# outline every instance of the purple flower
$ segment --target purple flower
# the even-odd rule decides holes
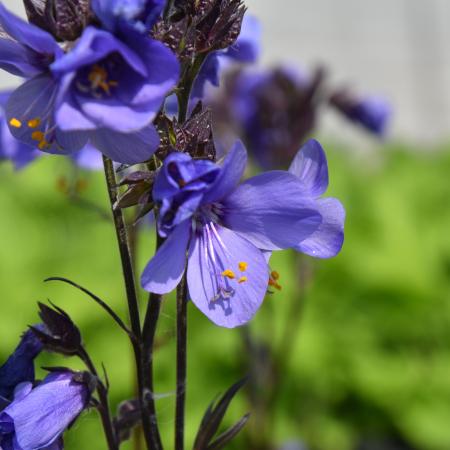
[[[18,384],[25,382],[30,382],[34,381],[34,360],[42,350],[43,346],[39,340],[31,330],[27,330],[23,335],[18,346],[8,359],[0,368],[0,396],[7,400],[11,400],[13,396],[14,390]]]
[[[187,260],[187,278],[190,297],[196,306],[217,325],[231,327],[242,325],[251,319],[261,304],[269,282],[269,270],[264,251],[292,248],[319,257],[333,256],[342,246],[343,208],[336,199],[324,204],[318,197],[327,189],[328,177],[323,151],[318,143],[308,147],[305,155],[293,162],[292,173],[284,171],[272,171],[253,177],[238,185],[246,166],[246,153],[241,143],[237,143],[226,158],[222,166],[203,160],[193,160],[186,154],[174,153],[168,156],[155,181],[153,197],[159,208],[158,232],[167,239],[144,270],[141,281],[145,290],[162,294],[170,291],[180,282]]]
[[[74,47],[65,55],[51,35],[11,14],[0,4],[0,24],[9,36],[0,39],[0,67],[29,79],[12,93],[6,109],[8,122],[12,133],[19,140],[41,150],[58,154],[69,154],[82,148],[89,141],[103,153],[116,161],[130,164],[146,160],[152,155],[159,143],[158,134],[151,123],[158,111],[166,94],[178,82],[179,64],[171,51],[162,44],[131,28],[123,35],[118,31],[117,35],[91,26],[86,28]]]
[[[14,401],[0,413],[0,448],[15,450],[56,449],[61,447],[61,435],[88,405],[91,391],[89,386],[81,379],[80,375],[67,370],[52,373],[47,376],[42,383],[33,389],[31,383],[23,383],[16,389]]]

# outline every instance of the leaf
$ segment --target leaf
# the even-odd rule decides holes
[[[218,436],[216,440],[207,447],[207,450],[217,450],[221,449],[235,437],[246,424],[251,414],[246,414],[234,425],[226,431]]]
[[[246,377],[231,386],[227,391],[217,402],[213,401],[208,407],[202,419],[194,444],[194,450],[208,450],[210,443],[217,431],[228,408],[232,400],[237,393],[247,381],[247,377]],[[230,433],[230,437],[227,442],[242,428],[247,420],[245,415],[238,423],[223,434],[219,436],[218,440],[221,439],[216,445],[221,445],[222,439],[227,439],[227,433]],[[241,423],[245,418],[245,422]],[[238,429],[234,430],[236,426]],[[221,448],[220,446],[216,448]]]

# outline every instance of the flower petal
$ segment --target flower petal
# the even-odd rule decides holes
[[[67,154],[80,149],[87,143],[87,137],[84,133],[76,132],[65,132],[59,129],[56,125],[53,118],[53,110],[54,100],[58,87],[57,83],[48,74],[42,74],[26,81],[11,94],[6,107],[6,118],[9,124],[13,121],[19,121],[19,126],[10,126],[10,130],[13,136],[20,141],[36,149],[41,139],[39,136],[35,139],[35,133],[45,133],[45,140],[47,144],[42,150],[49,153],[60,154]],[[39,119],[40,124],[36,127],[30,127],[27,121]]]
[[[300,242],[309,237],[319,226],[322,221],[322,217],[316,206],[316,202],[303,196],[303,185],[296,176],[284,171],[270,171],[251,178],[243,183],[230,195],[222,200],[223,208],[223,215],[222,219],[225,226],[239,233],[260,249],[273,250],[295,247]]]
[[[72,381],[73,373],[63,373],[53,373],[47,376],[43,383],[31,391],[27,396],[10,404],[4,411],[2,416],[10,417],[14,423],[15,437],[21,449],[39,449],[51,445],[84,409],[89,396],[87,387],[83,384]]]
[[[103,169],[103,162],[101,153],[95,148],[91,144],[87,144],[84,148],[77,152],[72,155],[72,159],[77,166],[83,169],[95,171]]]
[[[318,209],[322,216],[323,221],[314,233],[309,237],[301,242],[295,249],[301,252],[317,258],[330,258],[336,256],[341,249],[344,241],[344,229],[345,211],[342,205],[337,199],[331,198],[326,198],[317,200]]]
[[[26,48],[14,41],[8,38],[0,38],[0,68],[14,75],[28,78],[39,74],[42,70],[30,61],[29,52],[27,52]]]
[[[326,192],[328,185],[328,167],[325,153],[319,142],[313,139],[310,139],[305,143],[297,153],[292,162],[289,169],[289,172],[297,176],[304,184],[306,189],[305,194],[315,198],[320,196]]]
[[[190,298],[193,302],[211,321],[220,326],[230,328],[245,324],[252,318],[261,305],[267,289],[269,276],[268,266],[262,252],[248,241],[235,233],[223,227],[213,225],[212,227],[206,225],[192,242],[189,251],[187,278]],[[234,280],[221,275],[224,270],[232,270],[236,276]],[[245,265],[245,271],[239,271],[240,263]]]
[[[5,32],[15,40],[41,55],[45,54],[52,55],[62,55],[63,52],[54,39],[50,34],[36,26],[25,21],[10,12],[0,2],[0,26]]]
[[[109,129],[103,128],[90,132],[89,136],[94,147],[113,160],[117,162],[128,164],[134,164],[145,161],[151,157],[159,145],[159,136],[155,128],[152,125],[133,133],[121,133]]]
[[[187,220],[181,224],[173,231],[146,266],[141,277],[141,284],[143,288],[149,292],[160,294],[164,294],[173,290],[178,284],[185,270],[187,245],[190,237],[191,221]]]
[[[204,203],[211,203],[223,198],[231,192],[238,184],[244,173],[247,162],[247,153],[242,141],[237,141],[225,158],[220,172],[215,182],[205,194],[204,199]]]

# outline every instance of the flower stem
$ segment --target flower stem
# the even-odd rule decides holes
[[[81,347],[78,355],[85,364],[88,369],[98,380],[97,389],[99,404],[97,408],[100,415],[108,447],[109,450],[119,450],[119,445],[117,441],[117,437],[112,422],[110,412],[108,396],[108,389],[100,379],[96,369],[89,355],[83,347]]]
[[[184,450],[184,444],[185,406],[186,388],[187,344],[187,282],[185,273],[177,289],[177,360],[176,375],[177,379],[176,388],[176,400],[175,423],[175,450]]]
[[[132,332],[137,340],[141,340],[141,333],[139,309],[135,283],[133,269],[132,259],[130,254],[126,228],[123,214],[121,209],[113,207],[117,200],[117,184],[116,177],[112,161],[103,155],[104,168],[108,191],[112,212],[116,233],[120,255],[122,268],[126,291],[131,327]]]
[[[180,124],[184,123],[187,117],[189,103],[189,99],[192,88],[195,80],[207,55],[205,54],[199,54],[194,60],[192,64],[186,68],[182,77],[182,82],[180,83],[180,87],[177,94],[179,111],[178,112],[178,121]]]
[[[112,161],[103,155],[104,168],[108,191],[117,238],[120,255],[128,305],[131,327],[133,334],[132,344],[136,366],[139,402],[141,410],[143,431],[148,450],[160,450],[161,446],[158,447],[155,439],[154,422],[148,412],[145,396],[145,385],[144,381],[146,377],[142,356],[143,352],[142,335],[141,329],[139,307],[134,276],[133,263],[131,256],[125,223],[121,208],[114,208],[118,195],[116,176]]]
[[[146,393],[145,403],[146,415],[148,419],[151,432],[152,444],[152,450],[158,450],[163,448],[157,422],[156,409],[154,397],[153,372],[153,349],[157,324],[161,307],[162,296],[154,293],[150,293],[149,300],[143,326],[143,336],[142,365],[144,389]],[[163,241],[156,232],[157,240],[155,254],[163,242]]]

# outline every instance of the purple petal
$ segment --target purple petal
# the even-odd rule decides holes
[[[244,173],[247,162],[247,153],[244,146],[241,141],[237,141],[224,160],[221,170],[215,182],[205,194],[204,199],[204,203],[212,203],[225,197],[237,186]]]
[[[193,302],[211,321],[220,326],[230,328],[245,324],[252,318],[261,305],[267,289],[269,276],[268,266],[262,253],[252,244],[232,231],[222,227],[213,225],[202,229],[190,246],[187,277],[190,298]],[[226,270],[232,270],[236,276],[235,280],[227,278],[221,274]],[[247,263],[246,271],[239,271],[239,263]]]
[[[36,26],[25,21],[10,12],[0,2],[0,26],[5,32],[15,40],[41,55],[61,55],[63,52],[51,35]]]
[[[8,38],[0,38],[0,68],[14,75],[28,78],[36,75],[43,71],[41,68],[36,66],[30,59],[29,53],[26,48],[14,41]]]
[[[53,116],[53,104],[58,87],[57,83],[48,74],[42,74],[25,82],[12,93],[6,107],[6,118],[9,124],[13,118],[20,121],[21,127],[10,126],[10,130],[14,137],[20,141],[34,148],[38,146],[39,140],[32,137],[35,131],[46,132],[45,138],[48,144],[42,151],[57,154],[67,154],[80,149],[87,143],[87,135],[77,132],[65,132],[56,127]],[[27,124],[29,120],[33,120],[38,118],[41,122],[37,128],[30,128]]]
[[[126,45],[111,34],[106,31],[91,27],[87,27],[73,49],[51,65],[51,71],[58,75],[62,75],[99,61],[111,53],[116,52],[121,55],[126,63],[143,76],[148,76],[147,68],[138,54],[132,50]]]
[[[317,198],[325,193],[328,187],[328,170],[325,152],[319,142],[313,139],[310,139],[305,143],[297,153],[292,162],[289,169],[289,172],[297,176],[305,185],[305,195],[309,195],[313,198]]]
[[[188,220],[178,226],[166,240],[150,261],[144,270],[141,279],[141,284],[143,288],[149,292],[160,294],[164,294],[173,290],[179,283],[184,272],[186,263],[186,252],[190,235],[191,225],[191,221]]]
[[[72,159],[77,166],[83,169],[95,171],[103,169],[103,163],[102,154],[95,148],[91,144],[87,144],[84,148],[77,152],[72,155]]]
[[[145,128],[134,133],[120,133],[109,129],[103,128],[90,132],[89,136],[94,147],[113,160],[120,163],[131,164],[139,163],[149,159],[156,150],[159,144],[159,136],[153,125]]]
[[[344,240],[344,231],[345,211],[342,205],[337,199],[331,198],[326,198],[317,200],[318,211],[321,213],[323,220],[317,230],[309,237],[301,242],[295,249],[301,252],[317,258],[330,258],[336,256],[341,250]]]
[[[2,413],[2,420],[5,416],[10,418],[14,421],[15,438],[22,449],[39,449],[50,445],[57,440],[62,433],[82,411],[86,406],[88,395],[86,386],[72,381],[73,373],[68,373],[54,373],[47,376],[43,383],[34,389],[27,396],[10,404]]]
[[[241,234],[259,248],[265,250],[272,250],[295,247],[300,242],[309,237],[320,225],[322,218],[314,201],[303,196],[303,185],[296,176],[284,171],[270,171],[251,178],[240,185],[234,192],[221,202],[224,206],[222,219],[225,226]]]

